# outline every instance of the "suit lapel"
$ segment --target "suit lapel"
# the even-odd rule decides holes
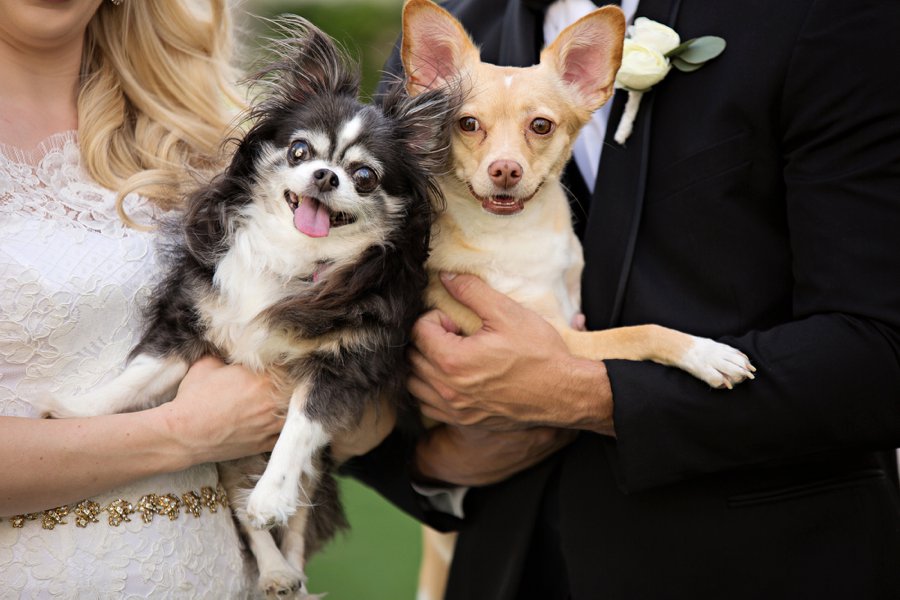
[[[584,249],[587,259],[583,279],[583,305],[590,329],[600,329],[615,326],[619,323],[642,211],[649,158],[649,146],[654,98],[653,91],[644,94],[631,136],[624,146],[613,141],[613,135],[621,117],[627,95],[626,91],[618,90],[613,101],[598,176],[585,230]],[[636,14],[659,22],[674,24],[681,0],[641,0]]]

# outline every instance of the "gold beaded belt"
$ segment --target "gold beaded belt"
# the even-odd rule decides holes
[[[109,525],[118,526],[123,522],[131,522],[131,516],[138,513],[145,524],[149,524],[156,515],[165,516],[172,520],[179,518],[181,508],[195,517],[199,517],[204,506],[212,513],[216,513],[219,506],[227,509],[229,505],[227,495],[220,483],[216,488],[202,487],[199,495],[193,491],[186,492],[179,497],[174,494],[146,494],[139,499],[136,505],[126,499],[117,499],[104,506],[92,500],[83,500],[71,507],[67,505],[39,512],[12,516],[8,518],[12,528],[22,528],[26,521],[34,521],[40,519],[43,529],[52,530],[58,525],[68,524],[64,519],[71,514],[75,516],[75,526],[83,528],[94,523],[99,523],[98,516],[106,512]]]

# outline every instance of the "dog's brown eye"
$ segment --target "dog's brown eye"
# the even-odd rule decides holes
[[[553,123],[547,119],[541,118],[537,118],[532,121],[530,126],[531,130],[536,133],[540,135],[545,135],[551,132],[553,128]]]
[[[378,184],[378,177],[372,169],[366,166],[361,166],[353,171],[352,176],[356,189],[360,192],[370,192],[375,189]]]
[[[309,159],[311,152],[309,144],[304,140],[297,140],[292,142],[289,148],[288,155],[288,160],[290,164],[295,164]]]
[[[460,119],[459,124],[461,130],[467,132],[473,132],[477,131],[480,127],[479,126],[478,120],[471,116],[467,116]]]

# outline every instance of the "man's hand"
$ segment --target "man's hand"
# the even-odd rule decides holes
[[[589,361],[572,356],[558,333],[546,320],[490,287],[477,277],[466,275],[443,278],[444,284],[452,296],[475,312],[483,321],[483,328],[467,338],[461,336],[455,324],[439,311],[431,311],[417,321],[412,333],[413,347],[410,353],[412,376],[409,383],[410,392],[422,401],[422,413],[431,419],[457,426],[469,426],[498,431],[507,431],[543,426],[591,430],[612,435],[612,397],[603,362]]]
[[[377,406],[371,403],[367,404],[359,425],[349,432],[339,433],[334,436],[331,442],[331,449],[332,457],[338,465],[353,457],[363,455],[377,446],[390,434],[396,423],[396,413],[387,396],[383,394],[379,397]]]
[[[503,432],[498,432],[470,427],[458,427],[443,425],[430,430],[427,437],[418,445],[415,457],[415,467],[419,475],[427,479],[467,486],[484,486],[501,481],[540,462],[572,441],[578,435],[575,430],[542,427]]]

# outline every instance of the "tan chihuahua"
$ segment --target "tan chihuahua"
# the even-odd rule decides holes
[[[448,84],[465,86],[468,92],[452,138],[452,171],[439,179],[447,204],[433,227],[428,304],[443,311],[469,335],[482,327],[479,317],[451,297],[438,278],[440,271],[474,274],[555,325],[573,354],[590,359],[649,360],[683,369],[716,388],[728,387],[752,377],[753,368],[744,354],[729,346],[652,324],[590,332],[575,330],[572,325],[580,311],[580,284],[583,261],[581,245],[573,231],[570,208],[560,178],[580,129],[612,94],[615,75],[621,61],[625,22],[620,8],[606,7],[592,12],[562,31],[556,40],[542,51],[540,64],[525,68],[501,67],[481,62],[477,48],[453,16],[429,0],[410,0],[404,5],[402,57],[412,95]]]
[[[442,86],[463,86],[467,97],[452,135],[452,168],[439,182],[448,204],[433,226],[427,303],[445,313],[468,335],[481,328],[481,318],[451,297],[439,280],[440,271],[475,274],[496,289],[543,316],[558,329],[573,355],[596,360],[611,359],[650,360],[685,370],[715,388],[729,387],[753,376],[754,368],[744,354],[729,346],[656,325],[644,325],[589,332],[572,328],[580,314],[580,290],[583,258],[581,245],[574,233],[569,205],[560,178],[580,129],[612,95],[616,73],[620,65],[626,25],[622,11],[615,6],[598,9],[569,26],[541,52],[539,64],[525,68],[502,67],[481,62],[478,50],[455,17],[429,0],[408,0],[403,9],[403,36],[401,52],[409,92],[413,95]],[[452,546],[452,538],[444,538],[442,551],[428,545],[435,541],[428,532],[419,598],[433,600],[442,597],[447,572],[430,563]]]

